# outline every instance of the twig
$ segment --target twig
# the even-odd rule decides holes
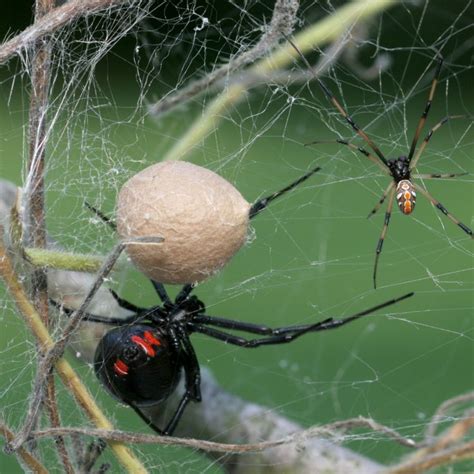
[[[54,344],[48,331],[30,302],[21,284],[16,276],[10,260],[2,243],[0,249],[0,273],[4,280],[9,291],[26,321],[44,351],[52,349]],[[102,413],[97,405],[72,368],[66,360],[62,358],[56,361],[55,367],[64,384],[73,394],[76,400],[88,416],[98,428],[107,429],[112,429],[112,425]],[[146,469],[127,447],[119,443],[111,442],[110,445],[117,458],[127,471],[133,473],[147,473]],[[13,442],[9,444],[14,449],[20,448]],[[3,231],[0,225],[0,235]]]
[[[254,62],[272,49],[279,40],[283,33],[288,36],[292,33],[299,5],[299,1],[295,0],[276,0],[271,21],[267,29],[258,42],[253,48],[233,58],[225,65],[187,86],[149,106],[149,113],[156,117],[171,110],[174,106],[183,104],[200,94],[220,80],[238,70]]]
[[[52,427],[61,427],[61,419],[59,414],[53,373],[51,373],[47,380],[46,395],[44,404],[48,414],[50,422]],[[64,468],[64,471],[68,474],[74,474],[74,470],[71,462],[69,456],[63,436],[57,436],[54,440],[59,456]]]
[[[305,431],[299,432],[292,436],[275,441],[269,441],[252,444],[241,444],[221,443],[204,440],[164,436],[130,432],[126,432],[118,430],[106,430],[82,428],[70,427],[62,427],[58,428],[50,428],[31,432],[31,439],[49,438],[59,435],[80,435],[133,444],[154,444],[166,446],[172,446],[187,447],[201,450],[206,452],[227,453],[236,453],[259,452],[285,444],[296,442],[305,435]],[[317,428],[308,433],[307,437],[316,436],[321,434]]]
[[[35,45],[35,49],[32,61],[31,82],[32,88],[30,96],[29,119],[29,157],[27,166],[28,170],[24,196],[25,200],[24,225],[24,236],[26,245],[44,249],[46,245],[46,238],[44,204],[44,176],[47,139],[47,117],[46,113],[49,97],[51,46],[48,37],[43,37]],[[31,280],[33,299],[35,305],[44,322],[48,326],[48,303],[47,280],[44,270],[40,268],[35,268],[32,273]],[[53,8],[54,4],[53,0],[36,0],[35,20],[39,19]]]
[[[435,439],[431,439],[429,443],[424,443],[422,449],[420,449],[414,453],[408,458],[407,462],[413,462],[425,457],[430,454],[441,451],[449,446],[459,442],[463,438],[474,428],[474,412],[471,410],[467,415],[452,425]]]
[[[45,36],[36,42],[32,59],[30,104],[29,111],[29,152],[27,182],[28,191],[24,195],[26,199],[24,217],[26,241],[28,245],[38,248],[46,248],[45,214],[44,207],[44,176],[47,140],[47,116],[46,111],[48,107],[51,69],[51,45],[49,37]],[[30,277],[31,284],[32,300],[43,322],[48,328],[49,322],[47,276],[43,268],[33,268]],[[45,395],[45,405],[51,425],[55,427],[60,426],[60,417],[56,401],[54,377],[49,373]],[[63,437],[56,437],[55,443],[58,454],[66,473],[72,474],[73,470]],[[55,0],[35,0],[35,22],[54,9]]]
[[[71,437],[73,438],[76,450],[76,462],[78,470],[80,474],[90,474],[97,461],[107,446],[105,442],[102,438],[96,439],[86,445],[85,444],[83,438],[77,435]],[[104,462],[99,468],[99,472],[105,472],[109,469],[110,465]]]
[[[414,474],[426,472],[427,470],[435,467],[454,464],[467,459],[474,459],[474,441],[472,441],[464,444],[429,455],[421,459],[419,459],[402,463],[389,469],[384,472],[386,474]]]
[[[356,23],[364,20],[397,4],[398,0],[356,0],[340,8],[317,23],[307,28],[294,36],[294,42],[303,53],[312,49],[335,41],[346,31]],[[216,129],[218,124],[234,104],[238,102],[247,89],[244,84],[233,84],[211,102],[187,131],[165,155],[164,160],[175,160],[182,159],[211,132]],[[290,63],[295,57],[295,52],[290,45],[286,44],[276,51],[258,62],[249,69],[250,74],[262,76],[281,69]]]
[[[245,70],[241,74],[237,74],[228,80],[228,84],[236,84],[243,85],[247,91],[251,88],[262,85],[266,85],[270,82],[273,84],[281,84],[287,86],[291,84],[302,83],[306,83],[314,78],[315,73],[319,76],[327,71],[338,59],[344,51],[349,41],[349,33],[347,32],[323,50],[317,63],[311,71],[301,69],[297,71],[279,70],[266,73],[263,75],[259,75],[254,71]]]
[[[379,432],[391,439],[406,447],[414,448],[418,447],[416,443],[413,439],[405,437],[393,429],[383,425],[370,418],[360,417],[344,420],[325,425],[320,429],[326,429],[330,432],[337,432],[343,430],[350,430],[365,427],[374,432]]]
[[[391,439],[407,447],[414,447],[415,445],[413,441],[404,437],[394,430],[384,426],[370,419],[362,418],[355,418],[326,425],[312,427],[308,429],[297,431],[290,435],[274,441],[267,441],[255,443],[236,444],[232,443],[223,443],[187,438],[171,437],[128,432],[116,430],[112,431],[106,430],[69,427],[52,428],[30,432],[32,440],[59,435],[80,435],[135,444],[156,444],[160,445],[188,447],[208,452],[229,453],[237,453],[260,452],[283,445],[293,443],[300,444],[309,439],[317,437],[337,437],[340,430],[355,429],[362,427],[367,427],[374,431],[382,433]]]
[[[71,0],[56,8],[49,13],[45,15],[21,33],[0,45],[0,64],[5,63],[15,55],[20,53],[24,49],[30,46],[45,35],[49,35],[68,25],[77,19],[101,12],[115,6],[119,6],[122,4],[129,4],[132,0]]]
[[[61,337],[58,341],[48,347],[48,350],[38,367],[29,404],[29,409],[22,428],[15,442],[15,446],[19,446],[29,438],[30,433],[34,426],[39,412],[38,408],[44,396],[44,386],[53,366],[64,353],[66,346],[74,332],[81,322],[85,312],[94,297],[102,285],[105,279],[112,269],[116,261],[127,244],[140,242],[156,244],[162,241],[162,237],[154,237],[147,236],[134,238],[129,241],[124,241],[119,243],[104,262],[92,286],[78,309],[72,314],[63,330]]]
[[[440,405],[428,426],[426,431],[427,435],[421,449],[413,453],[401,466],[414,466],[440,453],[451,445],[457,443],[466,436],[468,432],[474,428],[474,412],[471,410],[463,414],[461,419],[453,424],[435,439],[435,429],[440,420],[444,417],[446,412],[454,406],[469,402],[474,399],[474,392],[470,392],[447,400]]]
[[[31,248],[24,248],[24,252],[26,260],[35,266],[41,267],[46,269],[50,268],[62,270],[71,270],[90,273],[94,273],[98,271],[104,262],[104,257],[100,256],[78,254],[60,251]]]
[[[436,429],[439,424],[443,419],[448,411],[455,406],[467,403],[474,401],[474,391],[454,397],[443,402],[437,409],[430,422],[427,426],[425,432],[425,439],[429,442],[435,435]]]
[[[24,448],[20,447],[16,453],[21,460],[27,468],[36,474],[48,474],[48,470],[30,453]],[[14,435],[8,427],[4,423],[0,421],[0,434],[4,437],[7,442],[11,442],[14,438]]]
[[[467,416],[467,418],[460,420],[454,424],[449,428],[430,446],[429,451],[431,452],[440,450],[445,448],[455,443],[464,437],[468,432],[474,428],[474,413],[471,411],[470,415]]]

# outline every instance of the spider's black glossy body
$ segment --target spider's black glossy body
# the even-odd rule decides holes
[[[125,326],[113,329],[104,336],[97,347],[94,366],[97,377],[113,396],[121,401],[138,407],[155,404],[168,398],[175,389],[182,372],[182,361],[181,352],[167,332],[150,325],[138,324],[130,326]]]
[[[200,333],[229,344],[247,348],[254,348],[264,345],[288,343],[307,333],[337,328],[413,295],[412,293],[393,299],[351,316],[340,319],[329,318],[320,322],[276,328],[206,315],[205,306],[196,296],[191,295],[194,285],[185,285],[172,302],[163,285],[152,281],[153,285],[163,304],[146,309],[138,307],[112,293],[120,306],[136,313],[124,319],[110,318],[84,313],[84,320],[118,326],[105,334],[97,346],[94,364],[96,375],[109,392],[116,398],[132,407],[141,418],[159,434],[172,435],[188,403],[201,401],[200,379],[200,366],[189,337],[194,333]],[[141,412],[140,407],[150,406],[164,401],[174,392],[182,375],[184,375],[185,391],[172,418],[164,429],[159,428]],[[225,330],[245,332],[259,336],[251,340],[235,335]],[[73,312],[68,309],[63,309],[68,314]]]
[[[398,183],[403,180],[410,180],[410,162],[407,156],[402,156],[396,159],[389,159],[387,162],[390,173],[396,183]]]

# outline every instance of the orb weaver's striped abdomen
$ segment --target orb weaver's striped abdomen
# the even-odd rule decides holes
[[[416,202],[416,193],[412,184],[409,180],[405,179],[398,182],[396,189],[396,197],[398,205],[400,209],[403,213],[407,215],[412,213],[414,209]]]

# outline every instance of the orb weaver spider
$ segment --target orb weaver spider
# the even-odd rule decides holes
[[[388,197],[383,226],[377,245],[373,273],[373,280],[374,288],[377,288],[377,271],[379,259],[387,233],[395,198],[399,208],[403,214],[408,215],[413,212],[416,204],[417,191],[426,198],[443,214],[472,238],[473,231],[450,212],[424,188],[413,182],[413,178],[428,179],[451,178],[462,176],[469,173],[425,174],[413,173],[422,154],[434,133],[451,120],[463,118],[469,118],[465,115],[451,115],[445,117],[430,129],[417,151],[417,144],[429,113],[436,89],[443,63],[442,57],[438,52],[436,58],[437,64],[425,107],[417,125],[408,154],[392,159],[387,159],[382,152],[361,128],[354,121],[329,89],[317,76],[309,63],[302,53],[290,38],[286,38],[301,58],[321,88],[326,97],[333,105],[357,134],[362,138],[373,151],[375,155],[360,147],[341,139],[334,141],[359,152],[376,164],[385,174],[391,177],[391,181],[376,205],[369,214],[368,218],[372,217],[377,212]],[[324,143],[320,141],[314,141],[306,145]]]

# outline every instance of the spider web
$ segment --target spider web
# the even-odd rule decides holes
[[[46,203],[48,234],[68,251],[106,255],[115,244],[115,236],[84,207],[85,200],[113,217],[115,199],[122,184],[135,173],[166,156],[182,139],[192,121],[204,116],[214,97],[242,79],[249,82],[239,102],[220,114],[218,125],[184,158],[215,171],[233,183],[250,202],[281,188],[316,164],[323,169],[302,186],[269,207],[253,221],[249,241],[223,271],[198,287],[196,293],[206,304],[208,314],[270,325],[306,324],[330,317],[343,317],[413,290],[417,294],[411,299],[340,330],[309,335],[294,343],[248,351],[197,335],[192,338],[201,365],[209,367],[221,386],[238,396],[266,406],[306,427],[359,416],[370,417],[414,439],[421,439],[437,406],[445,400],[473,389],[473,257],[471,240],[420,195],[413,215],[406,218],[395,207],[378,269],[378,291],[373,291],[371,278],[376,244],[382,228],[384,208],[370,220],[365,219],[390,181],[366,157],[338,144],[303,145],[311,141],[344,138],[359,146],[367,146],[348,126],[305,71],[302,61],[291,61],[283,72],[263,81],[244,72],[228,73],[188,101],[178,97],[178,106],[160,115],[151,113],[154,105],[201,81],[254,47],[271,21],[273,5],[256,2],[209,4],[188,1],[171,4],[136,2],[77,21],[54,34],[50,99],[47,111]],[[446,60],[428,121],[419,141],[445,115],[472,114],[472,2],[402,3],[352,30],[350,40],[342,41],[336,54],[328,44],[322,50],[331,61],[323,79],[347,111],[389,158],[407,153],[433,77],[435,51],[441,51]],[[0,75],[2,177],[31,190],[26,168],[28,151],[27,132],[31,50],[26,49]],[[12,427],[20,426],[36,366],[34,342],[17,316],[9,295],[2,295],[1,397],[3,418]],[[417,167],[421,173],[472,172],[473,120],[453,120],[434,134]],[[222,472],[219,464],[190,449],[136,447],[147,468],[175,472]],[[473,226],[472,176],[468,175],[451,180],[426,180],[421,184],[467,226]],[[408,451],[377,433],[366,431],[341,434],[340,442],[382,463],[393,463]],[[118,428],[147,431],[140,420],[105,394],[88,365],[77,360],[75,366]],[[146,279],[128,266],[106,283],[123,297],[141,305],[158,301]],[[346,3],[330,1],[318,6],[305,1],[297,12],[295,31],[308,28]],[[86,424],[63,387],[58,385],[63,425],[80,427]],[[441,418],[439,430],[463,415],[460,411]],[[317,63],[321,50],[306,55],[311,64]],[[44,442],[40,447],[45,458],[54,448]],[[14,470],[17,463],[6,456],[3,461]],[[107,452],[103,458],[115,462]]]

